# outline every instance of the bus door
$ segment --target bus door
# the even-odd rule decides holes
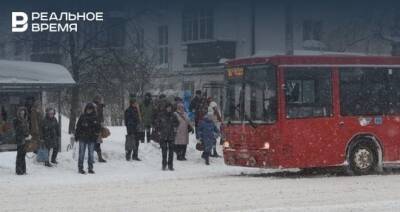
[[[336,158],[330,155],[335,154],[336,135],[338,128],[338,120],[333,113],[333,97],[332,68],[305,68],[288,68],[284,69],[284,88],[285,98],[284,110],[283,127],[282,131],[284,136],[283,140],[285,144],[287,157],[285,157],[287,163],[294,167],[311,167],[331,164],[330,158]]]

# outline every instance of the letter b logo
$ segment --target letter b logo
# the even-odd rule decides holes
[[[12,12],[12,32],[25,32],[28,28],[28,16],[26,13],[22,12]]]

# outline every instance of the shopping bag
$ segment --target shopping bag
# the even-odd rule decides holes
[[[204,144],[202,142],[198,142],[196,145],[196,150],[200,151],[204,151]]]
[[[111,133],[109,129],[105,127],[102,127],[101,129],[101,133],[100,134],[101,138],[106,138],[110,136],[111,134]]]
[[[26,140],[25,143],[25,152],[36,152],[38,150],[39,146],[39,141],[31,139],[30,140]]]
[[[49,157],[49,154],[48,149],[43,146],[40,146],[37,150],[37,158],[36,156],[37,162],[47,162]]]

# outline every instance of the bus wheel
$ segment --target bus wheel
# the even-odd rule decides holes
[[[373,148],[369,145],[364,143],[360,143],[353,148],[350,153],[349,161],[350,171],[354,173],[352,174],[359,175],[364,175],[373,173],[376,170],[377,166],[377,162],[378,160],[377,155]]]

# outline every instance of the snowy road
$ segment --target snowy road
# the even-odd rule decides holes
[[[303,175],[299,173],[253,169],[238,167],[230,167],[223,164],[222,159],[212,159],[212,166],[205,166],[200,158],[200,153],[193,149],[193,143],[188,152],[188,161],[183,162],[175,161],[176,172],[160,171],[160,151],[156,144],[143,144],[140,149],[142,162],[124,162],[122,137],[123,129],[112,129],[113,135],[104,145],[103,149],[109,162],[105,164],[95,164],[96,175],[77,175],[76,162],[72,158],[72,152],[62,152],[59,158],[60,164],[53,168],[47,168],[31,159],[27,160],[28,176],[15,176],[14,171],[15,153],[0,153],[0,211],[146,211],[283,211],[396,211],[400,211],[400,174],[391,174],[364,176],[360,177],[313,175]]]
[[[400,211],[400,177],[396,175],[386,176],[347,177],[322,177],[300,178],[230,176],[163,180],[135,182],[131,180],[118,182],[89,183],[64,186],[54,185],[45,187],[32,185],[28,186],[6,185],[1,185],[1,211],[20,210],[46,211],[51,209],[58,211],[91,211],[95,208],[100,211],[254,211],[388,211]]]

